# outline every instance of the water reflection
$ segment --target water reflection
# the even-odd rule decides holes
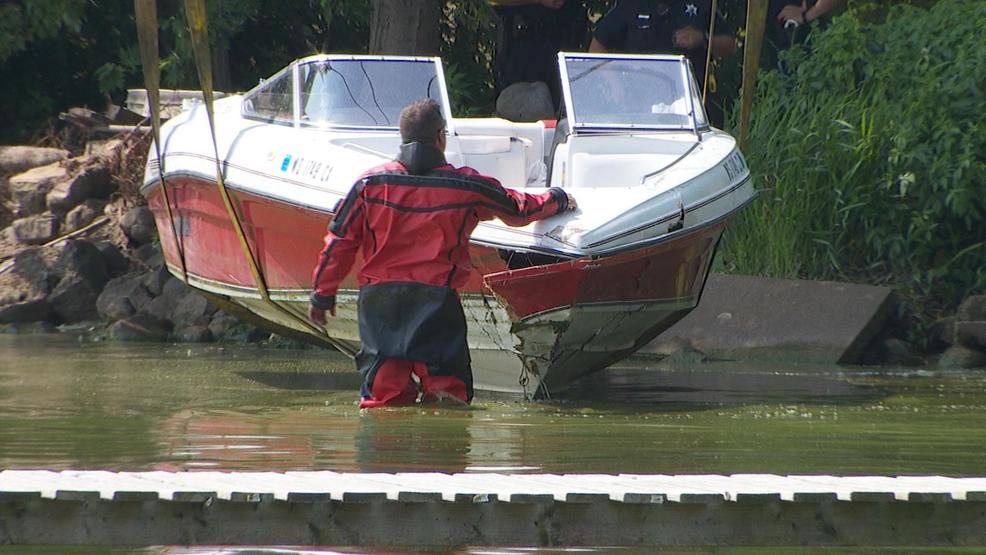
[[[472,460],[470,429],[472,413],[468,411],[445,409],[432,409],[432,417],[439,417],[441,421],[432,421],[430,426],[421,426],[417,418],[408,418],[420,410],[412,408],[401,408],[370,411],[363,411],[359,418],[355,439],[356,466],[358,470],[366,472],[397,472],[420,471],[463,472],[469,467]]]
[[[688,367],[661,366],[654,369],[655,362],[639,359],[636,366],[620,365],[584,378],[565,391],[553,396],[556,401],[585,406],[603,404],[612,408],[626,406],[628,410],[639,410],[640,405],[660,406],[662,410],[699,410],[714,407],[770,403],[793,404],[849,404],[876,400],[887,394],[881,388],[847,381],[845,373],[840,371],[837,375],[813,375],[817,367],[798,368],[791,366],[765,371],[747,363],[720,363],[713,365],[695,365]]]

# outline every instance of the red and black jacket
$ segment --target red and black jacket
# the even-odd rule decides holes
[[[370,169],[355,185],[339,207],[325,238],[325,244],[313,273],[314,289],[310,302],[317,308],[328,309],[333,305],[339,284],[349,272],[358,249],[362,248],[364,262],[357,275],[359,285],[393,282],[414,282],[457,289],[464,285],[473,269],[468,250],[469,237],[480,221],[498,218],[510,226],[522,226],[567,210],[568,198],[562,189],[552,188],[541,194],[529,194],[505,188],[495,179],[481,174],[469,167],[456,168],[447,163],[443,153],[436,147],[419,143],[402,144],[399,159]]]

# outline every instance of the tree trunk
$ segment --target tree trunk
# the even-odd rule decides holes
[[[213,85],[215,90],[219,91],[228,92],[232,92],[232,83],[230,70],[229,49],[225,47],[212,48],[211,59],[213,74]]]
[[[441,40],[440,21],[443,15],[441,0],[373,0],[370,27],[370,37],[369,52],[376,54],[423,55],[436,56],[440,53]]]

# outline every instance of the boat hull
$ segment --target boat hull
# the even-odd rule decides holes
[[[725,217],[698,227],[686,228],[650,244],[606,256],[571,259],[517,269],[506,252],[476,243],[469,246],[477,271],[460,293],[469,328],[468,336],[477,389],[543,396],[562,389],[581,376],[606,367],[640,348],[694,308],[699,300],[716,246],[726,224]],[[169,222],[160,180],[148,181],[143,189],[160,231],[162,250],[170,271],[191,285],[241,307],[263,321],[351,353],[359,347],[355,306],[357,284],[352,274],[339,289],[337,315],[322,329],[305,322],[313,267],[332,214],[232,187],[227,189],[244,237],[270,295],[265,301],[215,182],[194,174],[171,174],[164,179],[173,220]]]

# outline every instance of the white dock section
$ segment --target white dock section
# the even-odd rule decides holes
[[[246,472],[140,472],[0,470],[0,543],[265,544],[400,545],[597,545],[766,544],[986,545],[986,477],[772,475],[768,474],[696,475],[426,473]]]

